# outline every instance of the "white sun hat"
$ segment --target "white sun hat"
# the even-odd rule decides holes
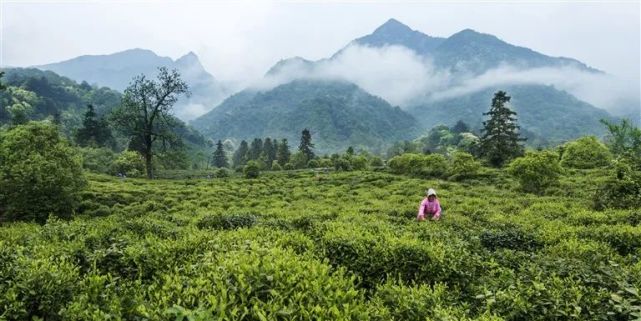
[[[432,195],[437,196],[436,191],[434,189],[430,188],[426,191],[427,195],[427,196],[431,196]]]

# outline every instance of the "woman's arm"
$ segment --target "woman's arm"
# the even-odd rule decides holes
[[[441,209],[440,202],[437,200],[435,200],[436,204],[436,211],[433,217],[434,220],[438,220],[440,217],[441,213]]]
[[[417,220],[423,220],[424,218],[424,210],[425,204],[427,200],[428,199],[423,199],[420,204],[419,207],[417,218]]]

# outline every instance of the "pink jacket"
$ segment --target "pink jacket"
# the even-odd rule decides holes
[[[436,219],[440,218],[441,212],[441,207],[439,202],[438,199],[435,199],[434,202],[429,202],[428,198],[427,197],[422,200],[422,201],[420,205],[417,218],[420,219],[424,218],[426,213],[427,214],[431,215]]]

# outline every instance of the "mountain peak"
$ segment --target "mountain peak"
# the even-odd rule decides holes
[[[101,56],[134,57],[151,57],[156,58],[161,56],[157,55],[154,51],[148,49],[138,48],[132,48],[134,49],[129,49],[118,52],[111,54],[103,55],[99,55]]]
[[[266,76],[273,76],[285,71],[290,70],[288,71],[305,72],[310,72],[315,62],[297,56],[289,58],[280,60],[273,66],[267,71]]]
[[[198,56],[192,51],[190,51],[190,52],[182,56],[176,60],[176,63],[179,64],[189,65],[190,64],[200,64],[200,62]]]
[[[470,40],[480,40],[485,42],[502,43],[509,45],[495,36],[490,34],[482,33],[469,28],[458,32],[452,35],[449,39],[469,41]]]
[[[391,18],[383,24],[376,29],[373,34],[394,34],[412,32],[414,31],[411,28],[397,20],[393,18]]]
[[[365,45],[371,47],[382,47],[392,45],[397,45],[406,47],[421,55],[427,55],[445,40],[444,38],[432,37],[421,32],[414,30],[397,20],[392,18],[387,21],[376,29],[371,34],[355,39],[351,44]],[[338,55],[346,48],[342,48],[339,52],[335,53],[333,57]]]

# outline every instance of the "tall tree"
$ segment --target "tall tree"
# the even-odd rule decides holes
[[[480,143],[480,151],[482,156],[486,158],[491,165],[499,167],[506,163],[507,161],[523,154],[524,149],[520,142],[526,140],[519,136],[519,127],[517,124],[516,112],[512,111],[506,104],[510,101],[510,97],[503,91],[499,91],[494,94],[489,112],[482,114],[490,118],[483,122],[484,128]]]
[[[470,132],[470,128],[468,124],[461,120],[460,120],[452,127],[451,131],[455,133],[457,133]]]
[[[600,121],[608,128],[609,134],[606,138],[606,141],[611,150],[615,155],[630,154],[641,158],[641,128],[635,127],[629,119],[622,119],[619,124],[603,119]]]
[[[4,71],[0,71],[0,91],[2,91],[6,89],[6,86],[2,84],[2,77],[3,77],[5,72]]]
[[[233,156],[232,161],[234,167],[242,166],[246,164],[248,160],[247,158],[249,149],[248,144],[245,140],[242,140],[238,148],[235,152]]]
[[[284,166],[285,164],[289,162],[291,154],[289,148],[287,139],[282,139],[281,143],[279,144],[278,144],[276,160],[280,166]]]
[[[350,156],[353,156],[355,152],[353,147],[351,146],[349,146],[346,151],[346,154]]]
[[[140,151],[145,159],[147,178],[153,178],[152,160],[154,143],[157,141],[163,143],[163,146],[172,145],[180,140],[173,133],[172,129],[178,125],[177,121],[171,114],[173,106],[181,94],[189,94],[188,86],[181,78],[179,73],[175,70],[169,71],[164,67],[160,67],[158,73],[157,80],[151,80],[142,75],[135,77],[129,87],[125,90],[121,105],[112,112],[112,119],[117,128],[121,130],[127,136],[140,142]]]
[[[274,160],[276,159],[277,146],[275,146],[272,142],[271,138],[267,137],[264,141],[263,145],[263,149],[261,157],[264,161],[267,167],[269,168]],[[274,142],[276,142],[275,139]]]
[[[107,121],[103,118],[98,119],[93,105],[89,104],[83,120],[83,126],[75,133],[75,137],[77,144],[84,147],[86,146],[113,147],[114,143],[114,139],[112,135],[111,130],[108,125]]]
[[[255,138],[250,145],[249,152],[248,160],[257,160],[260,158],[263,148],[263,144],[262,139],[258,138]]]
[[[228,167],[228,162],[227,158],[222,141],[220,140],[219,139],[216,145],[216,149],[213,154],[213,158],[212,162],[215,167],[219,168]]]
[[[313,149],[314,145],[311,141],[312,139],[310,131],[306,128],[302,131],[301,136],[301,138],[298,150],[305,155],[308,161],[314,158],[314,154]]]

